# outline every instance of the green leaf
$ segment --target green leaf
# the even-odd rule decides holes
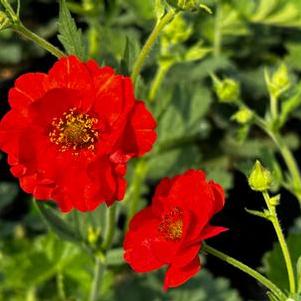
[[[301,15],[300,10],[297,3],[293,0],[261,0],[256,10],[251,18],[252,22],[272,25],[276,26],[287,27],[300,27],[301,23],[300,19]]]
[[[230,284],[228,280],[221,278],[215,278],[205,269],[203,269],[198,275],[191,279],[185,284],[176,289],[172,289],[167,292],[163,292],[162,287],[163,285],[162,274],[157,272],[139,276],[136,274],[132,277],[125,277],[123,281],[118,285],[114,291],[114,296],[110,300],[153,301],[233,301],[241,301],[238,292],[230,288]]]
[[[290,116],[297,108],[301,106],[301,85],[299,85],[295,92],[291,97],[284,101],[281,108],[282,108],[279,122],[279,124],[281,128],[287,121]]]
[[[120,70],[121,74],[126,75],[130,75],[130,65],[129,67],[130,59],[130,45],[129,47],[130,42],[128,37],[126,37],[126,43],[123,58],[121,59],[120,66]]]
[[[36,202],[37,206],[38,207],[41,214],[50,228],[52,230],[60,237],[63,239],[73,242],[80,243],[81,239],[74,229],[55,212],[55,210],[44,204],[40,202]]]
[[[116,248],[118,249],[113,249],[108,251],[106,255],[106,264],[111,266],[120,265],[124,264],[123,254],[124,252],[123,248]]]
[[[201,86],[196,86],[193,90],[188,87],[178,85],[175,89],[170,101],[159,113],[160,117],[158,124],[158,139],[156,151],[150,159],[149,168],[149,174],[151,178],[157,179],[163,176],[170,175],[174,175],[185,170],[185,169],[195,167],[200,164],[201,154],[197,146],[197,144],[201,138],[202,124],[203,118],[209,110],[212,99],[207,89]]]
[[[84,60],[87,58],[86,51],[82,37],[82,33],[80,29],[77,28],[75,21],[72,17],[70,12],[67,7],[65,0],[60,0],[60,6],[58,26],[59,33],[58,38],[65,48],[68,54],[73,54],[77,56],[81,59]]]

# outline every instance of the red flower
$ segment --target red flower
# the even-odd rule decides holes
[[[162,180],[156,190],[151,206],[144,209],[134,216],[130,224],[128,232],[125,237],[124,246],[125,251],[124,258],[136,272],[146,272],[154,270],[166,265],[168,266],[164,283],[164,288],[175,287],[184,283],[200,270],[201,267],[198,254],[202,245],[202,241],[218,234],[226,230],[226,228],[208,225],[212,216],[223,208],[224,204],[224,192],[221,186],[212,181],[206,182],[205,175],[202,171],[190,170],[182,175],[177,176],[171,179],[166,178]]]
[[[123,198],[126,186],[125,175],[127,162],[130,158],[142,155],[150,150],[156,138],[155,128],[156,122],[142,101],[137,101],[134,96],[133,86],[130,78],[115,74],[113,69],[109,67],[99,67],[95,61],[91,60],[86,63],[81,62],[74,55],[60,59],[47,74],[41,73],[28,73],[18,78],[15,83],[15,87],[10,90],[9,99],[11,110],[5,115],[0,124],[0,148],[8,154],[8,161],[11,166],[11,172],[19,178],[21,187],[27,192],[32,194],[38,199],[51,199],[56,201],[62,211],[67,212],[74,208],[83,211],[92,210],[97,207],[100,203],[105,202],[109,205],[115,201]]]

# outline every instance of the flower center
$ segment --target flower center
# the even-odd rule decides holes
[[[181,208],[177,207],[171,210],[171,211],[164,215],[162,219],[158,229],[165,239],[169,241],[176,241],[181,239],[182,238],[183,230],[183,212]]]
[[[62,118],[54,118],[51,123],[52,127],[49,135],[50,141],[56,144],[60,147],[60,151],[72,150],[76,153],[81,150],[84,149],[94,150],[98,137],[99,132],[92,127],[98,122],[97,118],[92,117],[85,113],[79,113],[76,108],[72,108],[63,114]]]

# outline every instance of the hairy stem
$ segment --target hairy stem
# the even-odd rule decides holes
[[[208,253],[226,262],[242,271],[255,279],[259,282],[264,286],[282,301],[286,300],[287,296],[273,283],[268,279],[258,272],[241,262],[217,250],[207,245],[204,245],[203,250]]]
[[[21,23],[17,23],[13,25],[12,24],[12,29],[23,37],[32,41],[38,45],[45,50],[49,52],[58,58],[65,56],[65,53],[41,37],[34,33],[28,29]]]
[[[152,102],[153,102],[164,79],[172,64],[163,63],[165,64],[160,63],[150,89],[149,96],[149,101]]]
[[[275,206],[271,204],[271,200],[269,195],[267,191],[265,191],[264,193],[263,191],[263,196],[267,205],[270,214],[270,218],[269,218],[272,223],[274,228],[281,248],[286,265],[288,275],[290,290],[290,292],[295,295],[296,289],[295,283],[296,284],[293,266],[289,250],[283,233],[280,225]]]
[[[148,56],[151,50],[151,49],[160,33],[167,24],[173,19],[176,14],[175,10],[170,10],[169,12],[164,15],[164,16],[155,26],[149,37],[143,47],[134,64],[133,71],[131,75],[131,77],[134,83],[135,83],[140,73],[147,56]]]
[[[216,10],[215,20],[214,31],[214,42],[213,53],[215,57],[219,56],[221,52],[222,38],[221,26],[222,12],[221,4],[217,3]]]
[[[102,249],[105,250],[109,249],[113,241],[114,236],[115,232],[116,224],[115,226],[116,218],[116,212],[117,206],[118,205],[114,204],[107,210],[106,229],[104,241],[102,245]]]

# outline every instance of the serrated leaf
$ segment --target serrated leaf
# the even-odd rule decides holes
[[[65,48],[68,54],[73,54],[77,56],[81,59],[84,60],[87,58],[86,51],[82,37],[82,33],[80,29],[77,29],[77,27],[74,19],[73,19],[69,10],[67,7],[65,0],[60,0],[60,9],[59,14],[58,29],[59,33],[58,38]]]
[[[41,214],[52,231],[53,230],[60,238],[73,242],[78,243],[82,240],[81,239],[74,229],[65,221],[61,218],[58,215],[55,211],[55,210],[44,204],[40,202],[37,202],[37,206],[39,209]]]
[[[242,301],[237,291],[230,288],[230,284],[228,280],[221,278],[215,278],[205,269],[203,269],[198,275],[191,279],[185,284],[176,289],[172,289],[167,292],[163,292],[162,288],[163,284],[162,276],[162,272],[151,273],[139,276],[135,274],[134,277],[126,277],[117,287],[114,291],[114,296],[111,300],[121,300],[142,301],[140,300],[149,301],[226,301]]]

